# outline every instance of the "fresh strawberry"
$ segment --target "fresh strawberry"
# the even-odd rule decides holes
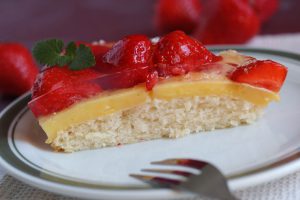
[[[103,60],[104,62],[115,66],[131,67],[144,65],[149,63],[151,60],[152,53],[151,48],[152,45],[150,40],[149,40],[147,36],[141,35],[131,35],[126,37],[114,44],[112,48],[105,54],[104,53]]]
[[[256,61],[244,66],[238,67],[231,75],[231,80],[242,83],[246,83],[255,86],[264,88],[272,91],[277,92],[279,91],[286,77],[287,73],[287,68],[284,66],[280,64],[270,60],[264,60],[262,61]]]
[[[262,22],[266,22],[277,10],[279,6],[279,0],[244,0],[250,4],[257,14]]]
[[[211,11],[208,15],[205,23],[200,24],[196,31],[194,35],[197,38],[205,44],[235,44],[244,43],[253,37],[259,32],[260,26],[260,21],[257,15],[253,9],[249,6],[248,2],[240,0],[213,0],[209,2],[212,6]]]
[[[31,87],[38,72],[38,69],[31,55],[30,51],[21,44],[13,43],[2,43],[0,46],[0,93],[7,95],[19,95],[31,89]]]
[[[192,68],[203,64],[210,63],[214,59],[214,55],[209,51],[198,41],[188,36],[182,31],[175,31],[168,34],[161,38],[157,45],[156,49],[154,53],[154,63],[158,65],[160,74],[167,74],[178,75],[186,73],[189,71],[192,71]]]
[[[199,22],[199,20],[202,8],[200,0],[158,0],[155,10],[155,23],[158,29],[163,32],[168,32],[178,30],[182,30],[190,34],[196,27]]]

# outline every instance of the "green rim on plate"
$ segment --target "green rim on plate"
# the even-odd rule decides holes
[[[25,109],[30,99],[30,94],[26,94],[16,100],[3,110],[0,116],[0,155],[2,162],[18,171],[19,171],[25,174],[41,180],[70,186],[94,189],[119,190],[125,190],[150,189],[150,187],[136,186],[113,185],[94,183],[88,183],[81,181],[76,181],[72,180],[66,176],[62,176],[49,171],[44,170],[43,168],[32,163],[24,156],[21,153],[14,144],[14,129],[18,121],[29,109]],[[280,166],[296,160],[300,158],[300,153],[296,151],[289,154],[283,157],[278,161],[278,159],[275,161],[251,170],[229,175],[227,179],[231,180],[247,176]],[[252,48],[246,48],[238,46],[228,46],[224,47],[220,46],[221,47],[213,47],[208,49],[216,52],[228,49],[237,50],[242,53],[257,53],[280,56],[282,57],[291,59],[300,62],[300,55],[292,53],[272,50]],[[12,141],[14,149],[23,160],[16,156],[9,144],[9,130],[12,130]],[[35,165],[35,167],[31,166]]]

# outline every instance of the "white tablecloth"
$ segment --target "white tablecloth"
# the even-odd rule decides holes
[[[298,173],[291,174],[278,180],[277,180],[253,187],[238,191],[234,191],[237,197],[243,200],[300,200],[300,169]],[[40,190],[27,185],[27,184],[21,182],[6,174],[6,173],[0,166],[0,200],[21,200],[25,199],[32,200],[69,200],[74,198],[65,197]],[[258,36],[251,41],[246,45],[253,47],[259,47],[276,49],[289,51],[292,52],[300,53],[300,34],[284,34],[286,35],[266,36]]]

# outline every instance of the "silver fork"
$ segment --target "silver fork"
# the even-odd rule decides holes
[[[224,200],[237,200],[237,198],[232,195],[228,187],[226,179],[222,173],[213,165],[203,161],[191,159],[168,159],[166,160],[153,162],[150,164],[161,165],[182,166],[195,169],[201,174],[182,170],[156,169],[142,169],[143,172],[147,172],[156,173],[176,175],[181,177],[181,179],[175,178],[168,178],[164,177],[147,175],[139,174],[130,174],[130,176],[145,182],[149,184],[154,187],[161,187],[170,188],[175,190],[179,190],[188,191],[193,193],[199,196],[204,196],[217,199]]]

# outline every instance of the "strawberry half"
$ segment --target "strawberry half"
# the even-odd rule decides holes
[[[230,79],[236,82],[245,83],[255,86],[264,88],[278,93],[286,77],[287,73],[287,68],[284,66],[280,64],[270,60],[263,60],[261,61],[256,61],[244,66],[239,67],[232,73]]]
[[[150,62],[152,54],[151,47],[152,46],[151,42],[147,36],[141,35],[129,35],[131,36],[127,36],[113,45],[113,46],[108,52],[104,54],[103,59],[104,62],[115,66],[130,67],[138,66],[147,64]]]
[[[188,72],[193,70],[194,67],[208,63],[212,62],[215,56],[209,51],[198,41],[190,37],[181,31],[175,31],[166,35],[160,39],[156,46],[153,59],[154,63],[158,65],[160,76],[169,75],[177,75],[184,74]]]
[[[0,93],[7,95],[19,95],[29,90],[33,83],[38,72],[38,68],[33,59],[30,52],[27,48],[20,44],[14,43],[2,43],[0,46]]]
[[[155,8],[155,23],[158,29],[162,32],[168,32],[178,30],[182,30],[190,34],[196,27],[199,22],[199,18],[201,14],[202,7],[200,1],[201,0],[159,0]]]

